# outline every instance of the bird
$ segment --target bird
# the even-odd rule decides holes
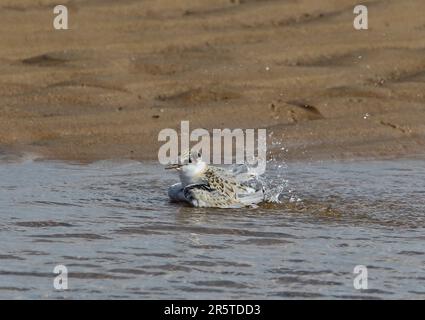
[[[167,166],[166,169],[175,169],[179,172],[180,182],[169,187],[168,192],[171,201],[178,202],[185,202],[194,207],[239,208],[249,206],[254,207],[265,199],[265,195],[264,187],[256,178],[256,174],[252,172],[244,165],[238,166],[232,170],[227,170],[220,167],[209,165],[202,160],[202,156],[200,152],[192,150],[183,152],[179,157],[177,163]]]

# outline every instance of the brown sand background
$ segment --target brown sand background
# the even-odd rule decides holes
[[[369,31],[356,31],[353,27],[353,8],[361,1],[349,0],[288,0],[284,1],[224,0],[207,1],[169,0],[138,1],[128,0],[78,0],[61,3],[50,0],[0,0],[0,151],[27,151],[39,153],[48,158],[88,161],[109,158],[155,159],[160,145],[156,137],[162,128],[179,128],[181,120],[189,120],[192,128],[267,128],[273,135],[269,142],[282,140],[288,151],[283,156],[288,159],[318,159],[398,156],[424,152],[425,141],[425,0],[373,0],[365,2],[369,10]],[[69,9],[69,30],[58,31],[53,28],[53,6],[64,3]]]

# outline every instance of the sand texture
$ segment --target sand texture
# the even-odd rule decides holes
[[[162,128],[179,128],[181,120],[189,120],[192,128],[266,128],[270,134],[269,147],[285,159],[310,159],[386,157],[425,152],[425,0],[372,0],[365,2],[369,10],[369,30],[358,31],[353,28],[353,9],[359,0],[289,0],[285,1],[223,0],[190,1],[186,0],[118,1],[106,0],[68,1],[70,30],[54,30],[53,25],[53,8],[58,1],[0,0],[0,149],[40,153],[46,158],[88,161],[111,158],[156,159],[159,145],[157,137]]]

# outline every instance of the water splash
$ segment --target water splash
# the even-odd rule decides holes
[[[231,166],[230,171],[236,176],[238,181],[246,183],[252,186],[262,185],[265,191],[265,202],[278,204],[285,203],[298,203],[303,200],[297,195],[296,191],[291,188],[290,182],[287,178],[288,170],[288,165],[283,159],[287,149],[283,144],[282,139],[274,139],[271,132],[269,135],[273,152],[269,150],[267,156],[268,160],[267,161],[266,171],[263,175],[257,171],[255,166],[247,163],[240,165],[235,165]]]

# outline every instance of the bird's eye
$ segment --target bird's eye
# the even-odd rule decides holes
[[[199,151],[198,154],[197,154],[199,158],[201,157],[201,153]]]
[[[192,163],[192,161],[190,157],[189,158],[188,162],[191,163]]]

